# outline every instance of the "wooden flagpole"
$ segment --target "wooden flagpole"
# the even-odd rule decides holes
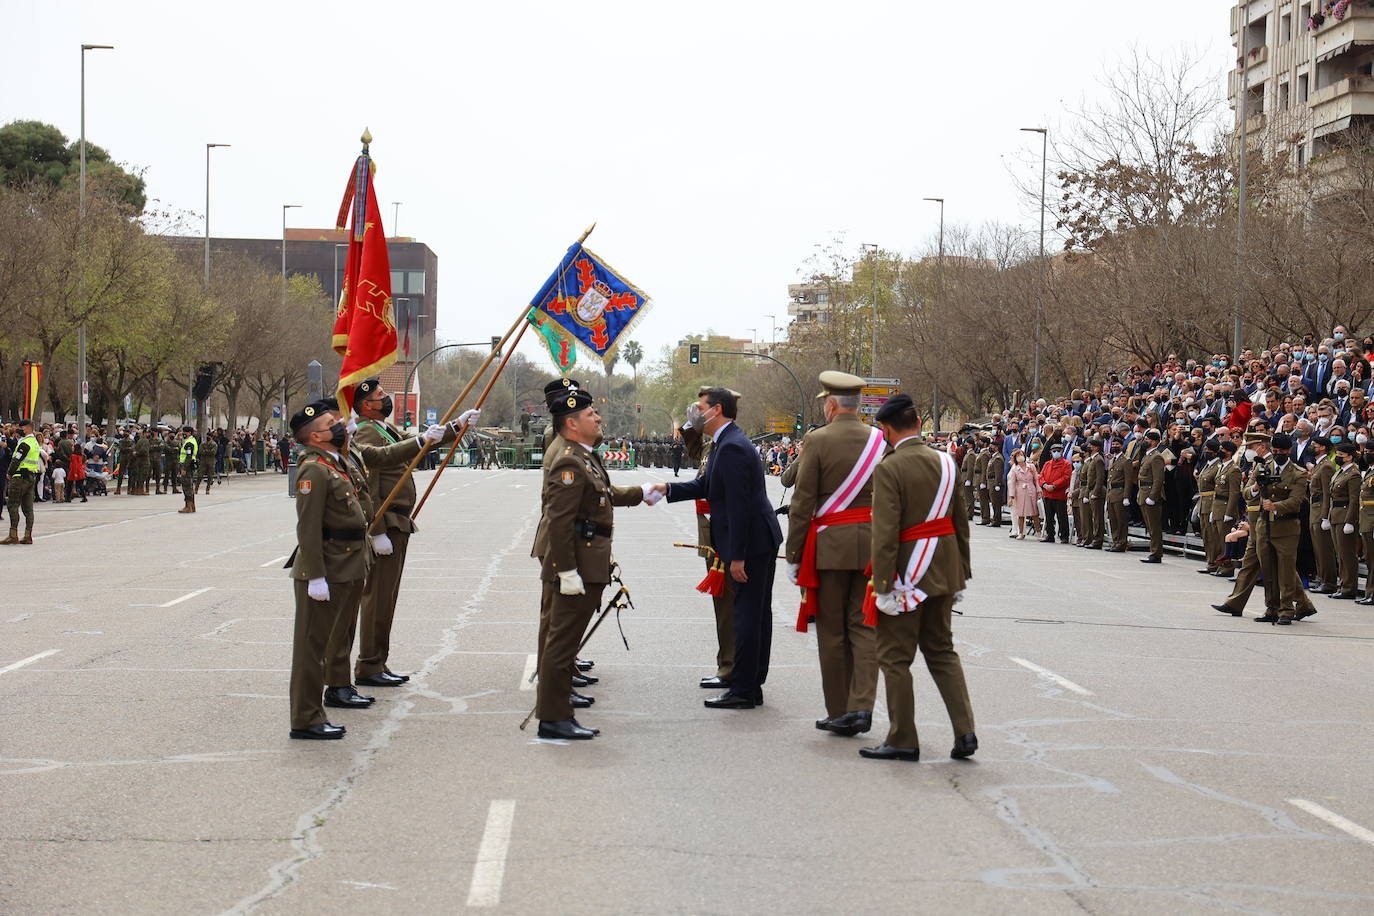
[[[519,316],[500,341],[499,348],[504,354],[501,361],[475,406],[479,409],[508,361],[515,345],[523,334],[530,306],[526,305],[522,309]],[[431,448],[432,442],[426,441],[419,452],[409,463],[398,481],[377,510],[369,526],[369,532],[374,529],[423,458]],[[492,351],[485,359],[477,371],[464,387],[440,421],[440,425],[448,423],[458,411],[461,404],[468,397],[480,378],[496,357],[496,351]],[[597,225],[594,221],[579,237],[577,244],[583,243]],[[433,486],[433,480],[425,494],[426,498]],[[465,425],[459,432],[459,440],[466,429]],[[423,500],[412,513],[412,517],[417,513]],[[508,344],[514,335],[515,341]],[[435,478],[442,472],[442,466]]]

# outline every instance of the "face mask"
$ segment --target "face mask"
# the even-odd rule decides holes
[[[1015,463],[1020,464],[1024,463],[1024,456],[1017,456],[1015,459]]]
[[[1333,444],[1338,444],[1343,441],[1343,436],[1337,435],[1333,435],[1329,438]]]
[[[1280,466],[1284,465],[1289,459],[1289,455],[1285,453],[1281,453],[1275,452],[1274,457],[1275,463]]]
[[[1338,333],[1333,334],[1333,339],[1339,341],[1343,340],[1346,334],[1338,332]]]
[[[694,404],[689,408],[688,417],[688,424],[693,430],[700,431],[704,426],[705,422],[705,418],[702,414],[698,405]]]
[[[1247,448],[1244,453],[1246,460],[1252,462],[1256,460],[1257,454],[1255,450],[1251,448]]]
[[[330,436],[330,442],[336,449],[342,448],[346,440],[346,427],[344,423],[338,421],[330,427],[331,438]]]
[[[1368,442],[1368,436],[1364,434],[1356,434],[1355,440],[1358,445],[1363,446]]]
[[[1188,410],[1188,416],[1192,419],[1196,419],[1198,415],[1198,410]]]
[[[385,418],[391,416],[394,406],[393,400],[389,395],[384,397],[378,406],[377,410],[381,417]]]

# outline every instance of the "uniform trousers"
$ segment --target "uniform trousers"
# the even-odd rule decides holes
[[[584,583],[585,595],[562,595],[558,583],[544,581],[544,594],[550,593],[548,620],[541,642],[538,665],[537,719],[548,722],[565,721],[574,717],[571,703],[572,675],[575,667],[577,651],[585,635],[589,623],[600,608],[606,583]]]
[[[1374,531],[1362,531],[1361,535],[1364,547],[1364,554],[1368,568],[1365,592],[1365,597],[1374,597],[1374,562],[1370,562],[1374,557]]]
[[[832,718],[853,711],[872,711],[875,703],[878,673],[875,630],[863,623],[863,603],[868,577],[860,570],[822,570],[817,571],[819,586],[816,592],[815,623],[823,693],[827,715]]]
[[[1107,510],[1111,527],[1110,534],[1113,548],[1124,549],[1128,546],[1128,529],[1129,517],[1128,508],[1123,504],[1125,489],[1109,490],[1107,501]]]
[[[970,521],[974,518],[978,504],[977,499],[977,492],[971,480],[964,483],[965,503],[967,510],[967,517]]]
[[[1261,572],[1259,553],[1257,544],[1258,538],[1255,532],[1257,525],[1254,519],[1257,513],[1248,513],[1251,517],[1251,532],[1232,592],[1223,604],[1236,611],[1243,611]],[[1279,606],[1279,592],[1277,582],[1273,576],[1266,576],[1264,582],[1265,614],[1276,614]]]
[[[1299,524],[1296,520],[1284,526],[1289,529],[1279,533],[1274,533],[1271,522],[1261,526],[1258,546],[1261,569],[1267,583],[1273,580],[1277,586],[1280,612],[1296,610],[1300,611],[1312,609],[1311,601],[1303,589],[1297,570],[1297,553],[1300,536]],[[1351,535],[1353,539],[1358,541],[1358,536]],[[1350,591],[1355,591],[1353,583]]]
[[[1149,557],[1162,557],[1163,551],[1163,517],[1164,507],[1159,500],[1154,506],[1143,504],[1141,509],[1150,540]]]
[[[1088,522],[1088,529],[1085,539],[1091,546],[1102,547],[1105,535],[1105,496],[1087,499],[1085,506],[1085,512]]]
[[[1215,570],[1217,561],[1221,551],[1216,525],[1211,520],[1211,512],[1213,505],[1213,497],[1201,498],[1199,505],[1199,522],[1203,544],[1205,565],[1208,570]]]
[[[194,470],[188,465],[183,465],[181,469],[180,482],[181,490],[184,497],[184,501],[186,505],[194,505],[195,488],[194,477]]]
[[[9,478],[6,490],[10,526],[17,529],[21,512],[24,517],[26,528],[32,530],[34,520],[34,499],[36,487],[36,478],[24,476],[13,476]]]
[[[1345,535],[1342,530],[1343,525],[1333,523],[1330,534],[1334,543],[1337,565],[1338,582],[1337,587],[1339,592],[1345,594],[1354,593],[1358,586],[1358,569],[1357,548],[1360,537],[1356,534]]]
[[[296,607],[293,637],[292,669],[290,679],[290,706],[291,728],[304,729],[327,721],[322,700],[326,681],[327,651],[337,638],[342,638],[338,631],[353,621],[364,580],[345,582],[329,581],[330,601],[315,601],[309,597],[307,580],[293,580]],[[351,627],[347,644],[351,645]]]
[[[1318,584],[1330,588],[1335,588],[1337,581],[1337,572],[1335,547],[1329,530],[1323,530],[1321,526],[1323,521],[1320,515],[1320,507],[1314,507],[1309,524],[1309,528],[1316,565],[1316,576]]]
[[[917,731],[911,666],[919,649],[943,700],[956,737],[975,732],[974,718],[961,663],[953,644],[951,617],[954,595],[930,596],[913,611],[893,616],[880,613],[876,629],[876,649],[885,684],[890,729],[885,742],[888,746],[910,749],[919,748]]]
[[[386,671],[389,652],[389,639],[394,617],[410,534],[395,528],[388,528],[386,534],[392,544],[393,552],[386,556],[377,556],[366,580],[361,602],[359,644],[359,652],[355,667],[356,678],[367,677]]]
[[[724,587],[720,595],[712,597],[718,647],[716,677],[729,680],[733,671],[735,648],[733,619],[735,594],[734,583],[727,570]],[[708,573],[713,562],[712,558],[706,558],[706,566]]]

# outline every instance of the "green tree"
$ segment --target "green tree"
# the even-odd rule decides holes
[[[38,121],[12,121],[0,129],[0,183],[12,188],[38,184],[51,188],[75,188],[79,181],[80,165],[79,141],[71,141],[55,126]],[[87,141],[86,148],[88,191],[106,195],[139,213],[146,205],[146,185],[141,175],[129,172],[113,161],[106,150]]]
[[[636,385],[638,380],[637,371],[637,367],[643,359],[643,351],[641,346],[638,341],[631,340],[626,343],[622,350],[622,355],[626,363],[631,367]]]

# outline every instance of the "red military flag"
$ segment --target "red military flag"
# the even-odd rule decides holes
[[[366,130],[363,136],[363,149],[354,166],[335,225],[341,230],[347,225],[351,230],[343,285],[338,303],[332,341],[333,349],[343,357],[336,397],[345,416],[351,411],[354,387],[397,361],[397,331],[390,285],[391,275],[385,234],[373,185],[375,165],[368,152],[371,136]]]

